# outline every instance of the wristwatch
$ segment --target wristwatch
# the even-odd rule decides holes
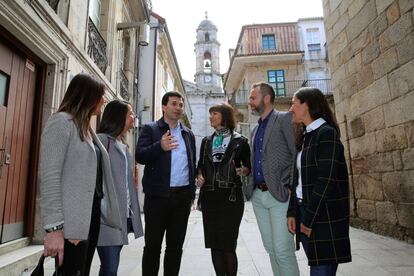
[[[44,230],[48,233],[55,232],[55,231],[62,230],[63,228],[63,224],[58,225]]]

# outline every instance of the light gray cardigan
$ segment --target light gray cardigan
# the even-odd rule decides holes
[[[106,134],[100,133],[98,136],[104,146],[107,150],[110,158],[113,180],[114,182],[115,192],[119,201],[119,208],[121,216],[122,226],[122,230],[114,228],[102,223],[100,227],[100,232],[98,242],[98,246],[105,246],[124,245],[128,244],[127,221],[127,197],[126,182],[128,182],[128,187],[132,212],[131,217],[134,235],[137,238],[143,236],[143,231],[138,200],[138,195],[135,183],[135,179],[133,174],[134,160],[127,150],[127,162],[125,162],[125,158],[122,150],[114,138]],[[128,177],[126,180],[126,169],[128,173]]]
[[[286,202],[289,198],[289,186],[291,185],[292,177],[292,169],[293,161],[296,156],[295,140],[291,114],[288,112],[281,112],[273,110],[268,122],[266,126],[263,143],[261,164],[265,182],[268,187],[270,194],[276,199],[281,202]],[[249,182],[247,186],[244,190],[246,197],[249,200],[252,196],[254,188],[254,139],[258,128],[257,124],[251,133],[251,156],[252,172],[249,178]]]
[[[52,115],[48,120],[41,137],[40,155],[39,178],[41,198],[41,209],[43,224],[45,229],[64,223],[64,239],[72,239],[87,240],[89,232],[92,206],[96,183],[97,165],[96,154],[92,145],[86,141],[81,141],[78,130],[69,113],[60,112]],[[104,147],[91,129],[92,138],[100,149],[102,154],[103,188],[104,196],[101,206],[101,218],[105,223],[117,228],[121,228],[120,216],[117,199],[115,196],[110,166],[109,157]]]

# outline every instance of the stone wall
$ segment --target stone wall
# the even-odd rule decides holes
[[[330,64],[334,86],[336,113],[342,132],[342,137],[346,150],[350,173],[352,225],[382,234],[413,242],[414,236],[414,24],[413,0],[323,0],[324,13]]]

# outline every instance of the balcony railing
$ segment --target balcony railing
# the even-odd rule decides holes
[[[108,61],[106,51],[106,43],[104,39],[102,37],[99,31],[94,24],[91,19],[92,18],[89,18],[88,25],[88,34],[89,40],[87,54],[93,59],[95,63],[104,74],[105,74],[106,69],[108,64]]]
[[[331,79],[317,79],[313,80],[305,80],[285,81],[284,86],[284,91],[280,87],[277,93],[275,89],[276,97],[281,97],[285,96],[288,97],[292,97],[295,92],[302,87],[314,87],[320,89],[323,94],[328,95],[332,95],[333,93]],[[234,92],[229,102],[232,105],[240,105],[247,104],[248,100],[249,90],[247,89],[240,89]]]
[[[120,70],[120,94],[123,99],[127,101],[131,100],[130,99],[129,88],[129,81],[126,76],[123,70]]]
[[[332,86],[331,81],[330,79],[316,79],[314,80],[304,80],[286,81],[285,84],[285,88],[286,96],[293,96],[293,95],[299,88],[304,87],[314,87],[320,89],[322,93],[326,95],[330,95],[333,94]]]

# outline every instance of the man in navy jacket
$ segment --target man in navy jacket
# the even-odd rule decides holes
[[[182,256],[182,247],[184,242],[191,205],[195,195],[195,171],[196,167],[195,146],[195,140],[193,132],[179,122],[183,112],[184,105],[182,95],[177,92],[167,92],[162,99],[163,116],[160,120],[148,124],[143,127],[137,144],[135,156],[137,162],[145,166],[142,182],[145,195],[144,206],[145,228],[145,244],[142,263],[142,273],[146,276],[158,275],[161,247],[164,235],[166,233],[166,245],[164,261],[164,275],[178,275]]]

